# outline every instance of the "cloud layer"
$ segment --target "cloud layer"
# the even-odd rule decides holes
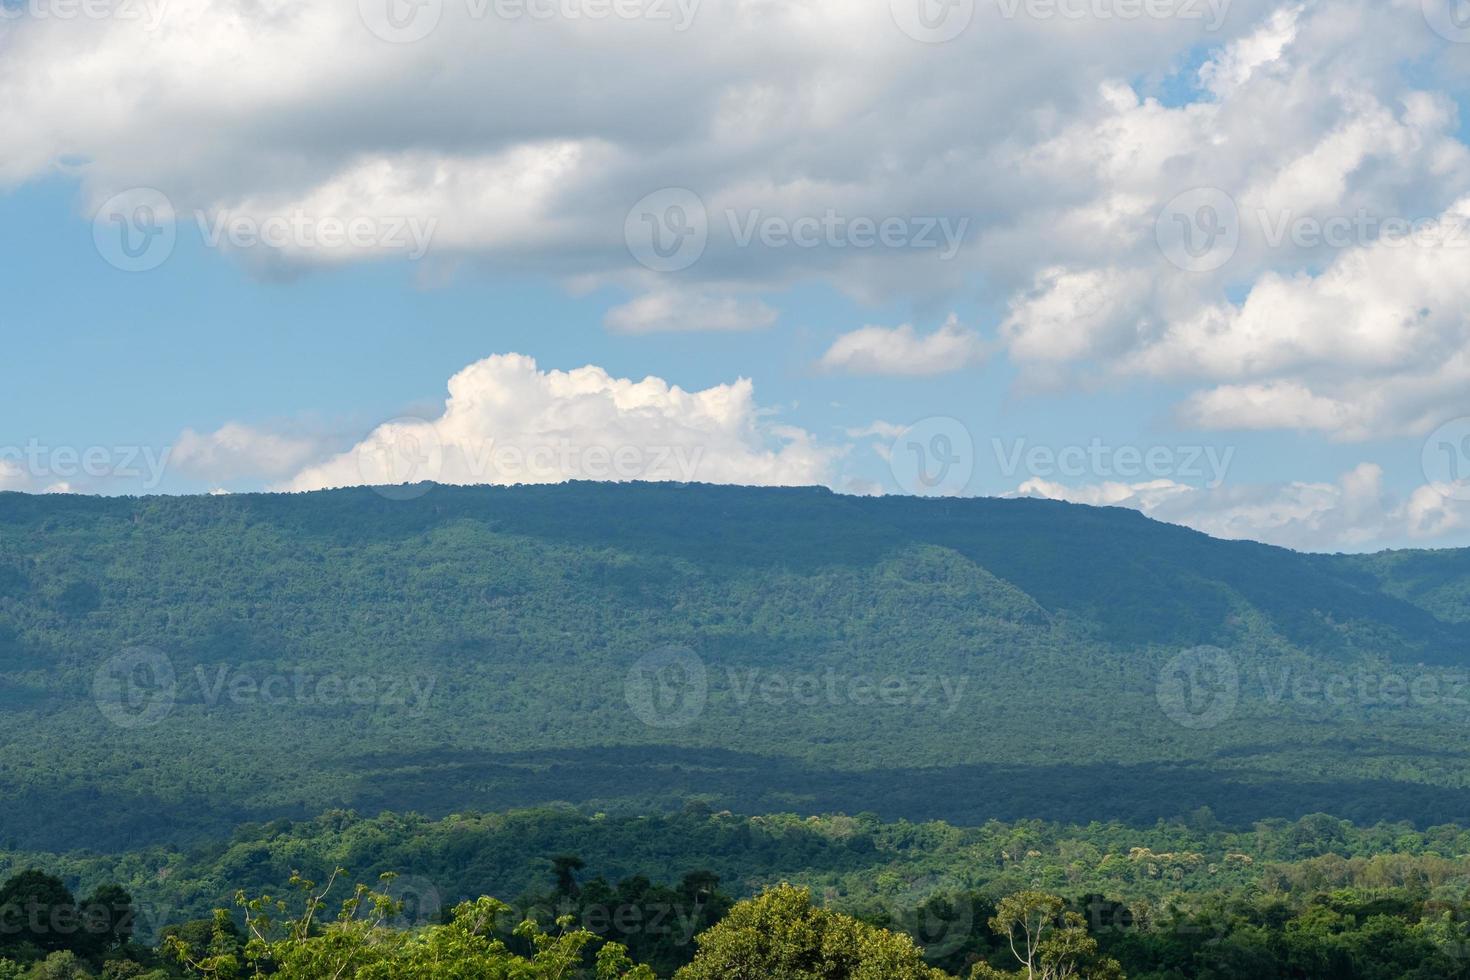
[[[910,323],[891,328],[870,325],[839,337],[820,358],[818,365],[823,370],[853,374],[924,376],[958,371],[977,364],[984,356],[984,345],[977,333],[961,327],[956,316],[951,315],[945,323],[931,334],[919,335]]]
[[[1470,359],[1465,241],[1384,247],[1389,225],[1423,219],[1463,230],[1470,199],[1470,153],[1456,135],[1470,49],[1432,30],[1420,0],[1143,4],[1048,5],[1029,2],[947,6],[944,31],[904,15],[904,4],[806,0],[637,1],[612,7],[442,0],[416,6],[406,27],[386,18],[388,0],[303,5],[277,0],[176,0],[119,7],[131,15],[1,21],[0,185],[61,171],[78,176],[90,207],[131,186],[159,187],[182,217],[215,229],[234,219],[305,228],[269,246],[229,247],[264,268],[342,262],[430,247],[427,277],[475,263],[556,277],[577,288],[615,283],[634,294],[606,315],[614,331],[724,330],[768,327],[779,315],[768,297],[796,283],[824,282],[863,300],[907,299],[927,305],[978,292],[1003,299],[1002,346],[1025,371],[1053,382],[1100,367],[1124,382],[1164,380],[1195,385],[1180,418],[1205,427],[1311,429],[1341,440],[1423,431],[1462,407]],[[866,354],[864,344],[903,345],[865,329],[834,346],[827,367],[923,374],[933,349]],[[373,221],[359,239],[324,246],[316,226],[325,219]],[[1319,233],[1354,221],[1347,235]]]
[[[1367,551],[1402,542],[1430,542],[1443,535],[1470,527],[1470,495],[1447,493],[1432,484],[1419,486],[1405,499],[1396,499],[1384,490],[1382,468],[1366,462],[1345,473],[1333,482],[1230,486],[1208,489],[1164,479],[1136,483],[1106,482],[1073,486],[1038,478],[1025,481],[1013,495],[1056,499],[1096,506],[1120,506],[1135,509],[1158,520],[1185,525],[1219,538],[1255,540],[1308,551]]]
[[[752,383],[745,379],[691,393],[652,376],[639,381],[612,377],[600,367],[589,366],[570,371],[543,371],[529,356],[494,355],[466,367],[451,378],[442,413],[432,418],[403,418],[384,423],[351,449],[304,468],[279,487],[294,492],[355,485],[393,485],[430,481],[453,484],[553,483],[572,479],[702,482],[750,485],[810,485],[830,482],[839,450],[823,446],[802,429],[773,423],[756,407]]]

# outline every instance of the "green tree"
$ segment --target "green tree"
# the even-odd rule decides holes
[[[924,963],[921,951],[908,936],[892,933],[847,916],[814,906],[809,890],[781,884],[754,898],[737,904],[722,921],[697,937],[699,949],[692,963],[678,970],[676,980],[943,980],[948,976]]]
[[[597,937],[587,930],[571,930],[571,918],[560,920],[558,934],[546,933],[531,919],[516,926],[514,934],[534,950],[529,958],[514,954],[497,935],[497,926],[510,907],[488,896],[457,906],[450,923],[414,931],[393,929],[386,924],[400,913],[402,906],[386,893],[358,884],[334,921],[322,921],[320,915],[337,874],[319,892],[313,882],[292,877],[303,898],[301,912],[291,912],[289,902],[267,896],[237,899],[244,909],[248,938],[240,953],[211,954],[194,948],[177,934],[166,942],[170,953],[193,974],[223,980],[266,975],[285,980],[565,980],[582,968]],[[622,946],[607,943],[593,957],[596,980],[656,980],[650,969],[632,964]],[[211,941],[216,945],[226,942],[219,924]]]
[[[61,880],[38,869],[32,868],[21,872],[0,885],[0,947],[31,945],[44,952],[63,951],[73,946],[80,928],[74,898]]]
[[[1062,898],[1038,891],[1023,891],[1003,899],[998,905],[996,915],[989,920],[990,928],[1006,940],[1011,952],[1023,968],[1013,974],[1000,971],[982,962],[975,965],[971,974],[972,980],[1006,980],[1013,977],[1030,980],[1125,980],[1118,961],[1099,955],[1096,941],[1088,935],[1084,919],[1080,914],[1066,909]]]
[[[117,884],[105,884],[96,889],[79,903],[78,912],[85,941],[76,945],[78,951],[95,956],[101,956],[120,949],[129,942],[133,935],[134,914],[132,897],[127,890]]]

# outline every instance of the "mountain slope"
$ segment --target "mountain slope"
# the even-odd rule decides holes
[[[676,806],[689,794],[744,811],[834,809],[977,822],[991,816],[1149,821],[1207,804],[1234,822],[1327,809],[1354,818],[1464,819],[1470,786],[1457,761],[1469,747],[1454,681],[1466,667],[1470,558],[1460,552],[1324,557],[1211,538],[1126,511],[1035,501],[841,497],[819,489],[571,484],[544,488],[434,487],[411,501],[359,489],[310,494],[126,499],[0,494],[0,792],[0,838],[35,847],[120,846],[215,833],[240,820],[306,815],[334,805],[446,812],[563,800],[616,810]],[[1229,711],[1210,707],[1211,677],[1192,677],[1199,689],[1170,686],[1180,653],[1200,643],[1224,649]]]

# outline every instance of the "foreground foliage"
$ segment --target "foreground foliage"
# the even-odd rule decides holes
[[[808,980],[871,976],[1116,980],[1121,973],[1135,980],[1470,980],[1470,837],[1461,828],[1357,827],[1323,816],[1263,824],[1246,834],[1217,827],[1208,813],[1146,831],[1120,826],[884,824],[870,817],[741,817],[693,809],[678,817],[621,820],[554,810],[469,816],[439,821],[389,815],[367,820],[340,813],[295,825],[243,828],[233,843],[185,855],[151,850],[122,856],[16,857],[0,884],[0,980],[90,977],[310,976],[598,976],[706,978],[743,975]],[[388,860],[412,872],[341,897],[343,856],[364,869]]]

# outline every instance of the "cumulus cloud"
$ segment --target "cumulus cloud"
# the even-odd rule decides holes
[[[1470,527],[1470,503],[1431,485],[1418,486],[1406,499],[1398,500],[1384,489],[1382,467],[1364,462],[1331,482],[1294,482],[1271,485],[1224,486],[1208,489],[1164,479],[1135,483],[1105,482],[1072,486],[1037,478],[1025,481],[1011,496],[1032,496],[1100,506],[1120,506],[1139,510],[1155,519],[1188,526],[1220,538],[1256,540],[1307,551],[1359,551],[1426,542]]]
[[[961,326],[956,315],[951,314],[947,321],[932,333],[920,335],[910,323],[893,328],[870,325],[840,336],[819,359],[818,366],[821,370],[853,374],[921,376],[945,373],[960,370],[979,362],[984,357],[984,345],[978,334]]]
[[[295,473],[306,463],[322,455],[329,444],[322,438],[286,434],[255,426],[231,422],[209,433],[200,433],[191,428],[185,428],[173,444],[170,460],[183,473],[217,483],[245,479],[275,479]]]
[[[1425,35],[1393,30],[1419,13],[1414,3],[1285,5],[1248,33],[1216,50],[1195,73],[1207,97],[1172,107],[1138,95],[1128,86],[1108,86],[1105,110],[1027,152],[1039,171],[1060,181],[1068,171],[1093,175],[1050,216],[1058,254],[1013,296],[999,332],[1013,358],[1029,373],[1055,380],[1100,373],[1119,381],[1180,381],[1199,386],[1178,408],[1185,424],[1214,429],[1304,429],[1347,440],[1423,433],[1457,412],[1470,368],[1470,285],[1459,272],[1470,259],[1470,156],[1458,135],[1457,105],[1446,93],[1413,87],[1396,68]],[[1028,247],[1019,228],[1014,246]]]
[[[1060,362],[1088,372],[1104,357],[1123,378],[1183,378],[1213,384],[1293,383],[1324,399],[1358,402],[1341,377],[1355,345],[1316,342],[1344,305],[1375,326],[1428,307],[1434,315],[1411,330],[1425,351],[1462,348],[1449,308],[1465,299],[1436,272],[1444,257],[1343,256],[1343,278],[1359,260],[1371,278],[1355,298],[1333,277],[1307,282],[1347,249],[1275,239],[1283,223],[1357,215],[1435,217],[1470,192],[1470,164],[1449,85],[1456,51],[1426,25],[1420,0],[1235,0],[1220,23],[1207,16],[1120,17],[1121,5],[1098,4],[1084,17],[1006,16],[1006,5],[977,4],[970,25],[945,45],[921,45],[898,26],[888,5],[825,0],[708,0],[700,5],[635,4],[632,17],[502,17],[496,4],[423,4],[439,17],[415,43],[389,43],[372,31],[377,1],[301,5],[279,0],[171,0],[153,17],[10,18],[1,22],[0,183],[14,184],[59,171],[79,178],[89,207],[138,184],[162,189],[185,221],[199,211],[205,224],[372,219],[370,234],[325,247],[314,234],[235,251],[260,264],[331,264],[427,248],[433,272],[481,266],[558,277],[581,288],[613,283],[639,294],[606,315],[612,330],[735,329],[769,324],[777,313],[760,295],[815,280],[865,300],[904,298],[941,303],[980,283],[1008,309],[999,333],[1014,359],[1051,377]],[[659,289],[630,251],[626,223],[633,204],[664,188],[689,188],[709,239],[699,259]],[[1239,208],[1240,247],[1224,266],[1185,274],[1160,255],[1157,222],[1177,194],[1217,187]],[[1358,424],[1365,433],[1416,425],[1420,408],[1389,398]],[[1394,380],[1422,381],[1428,356],[1394,361]],[[1008,85],[963,84],[978,62]],[[966,228],[954,250],[940,232]]]
[[[32,489],[33,481],[17,461],[0,458],[0,491],[28,491]]]
[[[249,263],[291,269],[427,251],[425,280],[468,268],[556,278],[581,291],[612,285],[634,297],[606,312],[606,327],[621,332],[754,329],[777,320],[776,293],[815,282],[866,302],[897,300],[940,311],[978,293],[997,304],[996,339],[1031,390],[1080,378],[1182,390],[1176,418],[1199,429],[1303,429],[1339,440],[1420,434],[1464,409],[1470,374],[1470,284],[1458,238],[1470,221],[1470,162],[1459,109],[1470,46],[1450,44],[1427,27],[1421,0],[1235,0],[1222,25],[1185,17],[1005,17],[1005,5],[975,4],[974,22],[947,44],[921,45],[897,25],[888,4],[825,0],[707,0],[673,17],[504,19],[493,4],[420,4],[443,15],[416,43],[385,42],[363,19],[375,2],[303,4],[279,0],[178,0],[133,6],[150,17],[0,18],[0,186],[61,174],[79,182],[84,210],[139,185],[164,191],[183,223],[199,216],[207,236],[237,220],[294,227],[371,218],[370,235],[335,245],[295,232],[278,246],[222,245]],[[969,332],[868,326],[838,339],[821,359],[831,371],[924,375],[980,347]],[[825,451],[804,434],[764,424],[737,382],[746,399],[740,438],[707,419],[686,427],[723,433],[715,443],[771,482],[820,474]],[[661,231],[707,233],[696,260],[678,272],[651,276],[628,239],[630,207],[667,187],[695,195]],[[228,458],[291,458],[290,446],[235,448],[199,435],[197,466],[229,469]],[[1394,242],[1389,223],[1426,220],[1442,231],[1439,241]],[[474,476],[451,432],[442,464],[450,475]],[[346,480],[347,458],[298,473]],[[1424,497],[1415,513],[1422,527],[1449,520]],[[1348,222],[1346,239],[1320,234]],[[947,248],[943,229],[966,230]]]
[[[298,491],[357,485],[391,485],[429,481],[456,484],[554,483],[572,479],[703,482],[750,485],[805,485],[830,483],[841,450],[821,444],[805,430],[775,422],[755,404],[753,385],[746,379],[691,392],[652,376],[639,381],[614,377],[595,365],[569,371],[541,370],[533,359],[517,354],[495,355],[465,367],[448,381],[449,396],[435,418],[401,418],[382,424],[350,450],[303,469],[280,485],[280,489]]]
[[[166,192],[182,216],[271,218],[418,219],[433,231],[430,255],[585,280],[626,282],[644,272],[628,253],[624,222],[633,203],[661,188],[690,187],[708,212],[709,251],[685,278],[766,288],[817,279],[864,297],[965,289],[991,263],[978,239],[1014,227],[1031,227],[1030,262],[1047,236],[1038,221],[1056,202],[1056,189],[1015,170],[1030,149],[1098,111],[1101,84],[1167,71],[1182,51],[1246,32],[1270,0],[1236,0],[1223,26],[1187,17],[1042,21],[977,4],[973,23],[948,45],[923,45],[903,32],[886,3],[854,5],[844,0],[707,0],[703,3],[633,3],[635,16],[504,16],[502,4],[419,4],[438,19],[412,44],[375,37],[384,0],[302,5],[280,0],[147,0],[131,7],[158,17],[8,18],[2,25],[0,183],[16,184],[58,170],[80,178],[89,207],[139,184]],[[325,248],[293,239],[280,248],[281,260],[309,265],[353,260],[397,248],[375,239]],[[1012,85],[958,85],[980,62]],[[769,219],[799,234],[747,239],[740,233]],[[970,229],[957,255],[940,231]],[[800,230],[818,221],[820,247],[804,245]],[[1015,263],[999,263],[997,274],[1012,277]]]

